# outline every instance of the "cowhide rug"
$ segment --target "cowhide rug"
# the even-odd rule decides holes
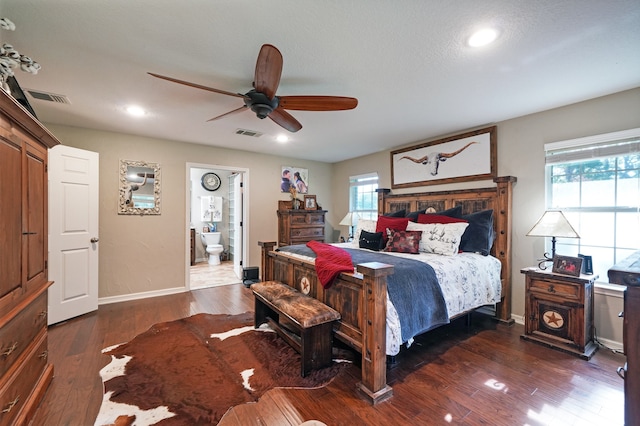
[[[240,315],[220,315],[200,314],[175,321],[157,324],[128,343],[104,349],[103,353],[111,356],[111,362],[100,371],[104,386],[104,397],[95,425],[184,425],[217,424],[228,409],[236,405],[256,401],[268,390],[275,387],[295,387],[310,388],[325,386],[346,366],[345,361],[354,359],[349,352],[334,348],[334,363],[325,369],[313,371],[304,378],[300,377],[300,355],[273,331],[264,326],[257,330],[253,326],[253,313],[245,313]]]

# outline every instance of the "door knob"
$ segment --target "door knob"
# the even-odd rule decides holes
[[[96,237],[92,237],[94,238],[91,238],[90,242],[93,243],[97,243],[99,240],[100,239]]]

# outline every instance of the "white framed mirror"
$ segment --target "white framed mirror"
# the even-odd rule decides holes
[[[124,160],[120,160],[119,175],[119,199],[118,214],[135,215],[159,215],[161,211],[160,186],[160,167],[158,163],[153,163],[141,161]]]

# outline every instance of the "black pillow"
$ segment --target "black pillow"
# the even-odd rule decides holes
[[[401,210],[384,214],[384,216],[391,217],[401,217],[401,218],[405,217],[406,211],[405,209]]]
[[[461,218],[467,220],[469,224],[462,236],[459,248],[460,251],[467,252],[479,253],[485,256],[489,254],[494,241],[493,220],[493,210],[485,210],[466,215],[462,215]]]
[[[383,241],[383,232],[372,233],[364,230],[362,230],[360,234],[359,241],[359,247],[375,251],[379,251],[382,247]]]
[[[438,212],[432,213],[434,214],[452,217],[455,218],[462,218],[462,206],[457,206],[452,208]],[[407,219],[408,218],[413,222],[417,222],[419,214],[425,214],[425,210],[420,211],[411,212],[406,215]],[[426,214],[431,214],[430,212]]]

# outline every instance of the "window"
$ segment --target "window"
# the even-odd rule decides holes
[[[580,239],[559,238],[557,244],[557,253],[573,256],[583,254],[592,256],[594,273],[599,275],[599,281],[608,281],[607,272],[610,267],[627,257],[640,248],[640,128],[568,141],[545,144],[547,204],[550,209],[561,209],[580,236]]]
[[[350,177],[349,204],[349,211],[357,213],[360,218],[365,219],[377,219],[378,213],[378,209],[377,205],[378,199],[378,195],[376,191],[378,188],[378,177],[377,172]]]

